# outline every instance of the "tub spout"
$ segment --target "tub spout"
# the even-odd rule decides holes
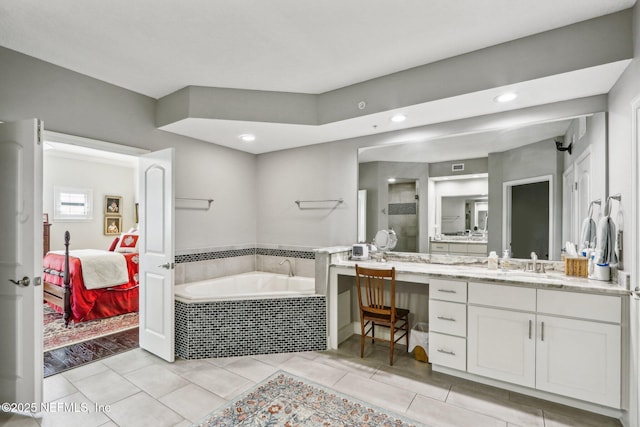
[[[286,258],[279,263],[279,265],[283,265],[286,261],[287,262],[289,266],[289,270],[288,275],[290,277],[294,277],[294,273],[292,263],[290,259]]]

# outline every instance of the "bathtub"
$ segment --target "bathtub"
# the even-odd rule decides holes
[[[315,294],[315,279],[306,277],[289,277],[285,275],[255,271],[245,273],[183,284],[175,286],[175,297],[187,301],[207,301],[268,298],[307,295]]]
[[[327,306],[326,296],[315,294],[315,278],[298,277],[262,272],[252,272],[189,283],[175,286],[175,331],[176,355],[186,359],[195,359],[323,350],[327,348],[326,310]]]

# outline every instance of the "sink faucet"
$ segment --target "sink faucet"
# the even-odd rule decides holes
[[[279,263],[279,265],[283,265],[286,261],[287,262],[289,266],[289,270],[288,275],[290,277],[294,277],[294,273],[292,263],[290,259],[286,258]]]
[[[538,263],[538,257],[536,253],[535,252],[531,252],[530,257],[531,255],[531,261],[526,264],[525,270],[535,272],[544,272],[544,265]]]

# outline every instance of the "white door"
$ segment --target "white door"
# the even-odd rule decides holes
[[[3,232],[0,241],[0,334],[2,341],[0,348],[0,402],[30,402],[39,403],[42,399],[43,361],[42,327],[43,317],[43,293],[41,285],[43,235],[42,214],[42,166],[41,123],[35,119],[0,124],[0,222]]]
[[[575,162],[577,190],[576,195],[576,222],[580,228],[582,222],[588,215],[589,205],[593,199],[592,194],[591,171],[591,152],[589,147]],[[597,204],[594,208],[593,217],[597,224],[599,211]]]
[[[535,314],[480,307],[468,306],[468,323],[469,327],[467,339],[468,346],[467,357],[467,368],[468,372],[512,383],[530,387],[535,385]]]
[[[174,149],[170,148],[140,156],[139,167],[139,182],[140,200],[139,204],[140,226],[140,273],[139,277],[140,293],[140,347],[170,362],[174,361],[175,353],[174,264],[174,180],[173,175]]]
[[[573,164],[563,173],[563,186],[562,209],[562,243],[569,242],[577,242],[579,238],[578,226],[574,223],[574,208],[575,204],[574,199],[574,186],[575,181]]]
[[[539,330],[539,338],[536,348],[536,388],[542,390],[616,408],[620,408],[621,334],[620,325],[546,316],[538,316]]]

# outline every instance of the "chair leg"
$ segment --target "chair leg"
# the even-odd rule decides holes
[[[361,350],[360,357],[363,358],[364,356],[365,335],[365,322],[361,320]]]
[[[394,353],[395,337],[395,329],[393,324],[391,324],[390,329],[390,366],[394,365],[393,364]]]
[[[373,345],[375,342],[375,322],[372,321],[371,324],[371,334],[372,332],[371,341]]]
[[[405,337],[406,345],[406,349],[408,353],[409,345],[409,336],[410,328],[408,320],[408,316],[407,314],[405,326],[406,333]]]

